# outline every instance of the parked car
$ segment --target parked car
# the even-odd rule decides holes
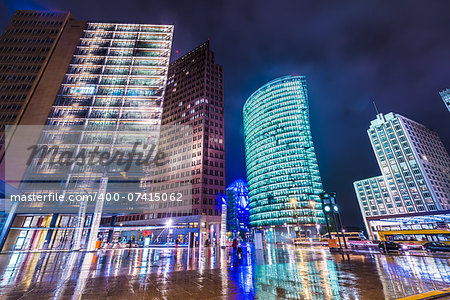
[[[296,239],[293,239],[293,244],[296,245],[300,245],[302,242],[302,240],[298,238],[294,238]]]
[[[440,251],[446,252],[450,252],[450,245],[440,242],[429,242],[425,244],[424,243],[423,248],[426,250],[431,252]]]
[[[404,250],[423,250],[423,246],[420,244],[413,243],[409,243],[405,242],[406,243],[401,243],[401,248]]]
[[[369,249],[372,244],[372,242],[366,239],[362,239],[350,238],[348,239],[348,243],[352,249]]]
[[[390,241],[382,241],[378,244],[378,248],[379,248],[381,252],[397,251],[401,251],[403,250],[401,246],[397,243]]]

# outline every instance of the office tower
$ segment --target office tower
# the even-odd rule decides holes
[[[446,89],[446,90],[440,92],[440,94],[444,102],[444,103],[449,111],[450,111],[450,89]]]
[[[218,205],[214,200],[216,195],[225,191],[225,154],[224,131],[223,67],[215,63],[214,54],[210,49],[210,44],[209,40],[170,64],[166,92],[164,100],[164,105],[162,125],[191,125],[193,136],[192,147],[193,173],[192,179],[193,185],[193,215],[219,216]]]
[[[180,138],[175,138],[173,134],[168,134],[162,148],[170,158],[181,153],[181,161],[186,163],[176,170],[174,177],[178,176],[190,179],[191,189],[191,198],[180,205],[174,207],[163,204],[155,214],[153,224],[163,224],[169,221],[174,224],[182,223],[200,227],[201,237],[197,238],[198,243],[203,243],[208,240],[212,242],[218,238],[220,219],[220,204],[216,195],[225,191],[225,164],[224,119],[223,67],[215,62],[214,54],[210,49],[209,40],[171,63],[169,67],[167,88],[164,99],[162,123],[164,129],[177,128],[189,128],[192,139],[188,144],[178,142]],[[174,233],[184,242],[188,230],[182,230]]]
[[[249,206],[248,197],[248,187],[246,182],[241,179],[236,180],[226,188],[225,195],[226,203],[227,207],[226,224],[226,232],[232,232],[234,237],[239,235],[244,239],[246,234],[250,232]]]
[[[398,213],[409,213],[450,209],[450,184],[449,180],[450,166],[450,159],[448,154],[437,134],[423,125],[397,114],[390,113],[385,115],[379,114],[376,120],[372,121],[368,132],[370,140],[380,168],[393,197],[394,203],[398,208]]]
[[[164,99],[161,130],[158,148],[164,155],[161,165],[155,169],[154,175],[147,183],[153,194],[159,198],[166,197],[167,201],[156,201],[150,204],[151,209],[144,214],[117,215],[116,217],[105,217],[102,221],[103,226],[118,225],[115,229],[116,240],[128,241],[131,237],[144,244],[155,243],[189,243],[196,246],[217,243],[219,238],[221,218],[221,204],[218,195],[223,194],[225,187],[224,109],[223,98],[223,67],[215,63],[214,54],[210,49],[209,41],[206,42],[171,63],[168,72],[168,79]],[[171,201],[171,195],[183,194],[181,198],[175,197],[178,201]],[[126,231],[117,232],[126,226],[137,226]]]
[[[289,226],[299,224],[302,235],[310,236],[317,234],[315,225],[317,216],[319,224],[324,222],[318,194],[322,192],[322,184],[311,134],[307,91],[305,76],[286,76],[274,80],[261,87],[248,98],[243,109],[247,175],[249,191],[250,211],[250,223],[252,227],[258,227],[278,226],[280,232]]]
[[[381,176],[355,182],[354,186],[367,228],[370,235],[374,235],[377,227],[384,223],[380,221],[389,219],[391,223],[395,221],[391,216],[405,217],[418,218],[415,222],[424,221],[426,216],[434,216],[434,222],[439,219],[438,215],[446,215],[450,210],[450,158],[437,134],[423,125],[397,114],[389,113],[384,115],[379,113],[376,119],[372,121],[368,130],[368,134],[382,174]]]
[[[70,60],[81,36],[85,21],[75,21],[69,12],[60,12],[52,11],[48,12],[38,11],[18,10],[13,17],[0,38],[0,129],[2,133],[0,137],[1,159],[3,158],[5,137],[3,133],[6,125],[43,125],[46,121]]]
[[[108,157],[113,157],[114,153],[130,153],[136,144],[141,153],[145,156],[152,151],[151,146],[144,150],[143,145],[157,145],[159,136],[163,105],[164,89],[166,85],[173,31],[173,25],[163,25],[100,23],[88,22],[84,28],[72,61],[67,71],[45,128],[40,144],[75,153],[104,153]],[[100,163],[90,163],[72,164],[68,166],[47,162],[39,163],[40,156],[36,156],[27,172],[27,179],[22,189],[27,193],[45,190],[64,193],[67,198],[104,191],[119,195],[119,199],[125,199],[130,193],[143,192],[142,183],[147,175],[142,168],[132,168],[128,170],[118,164],[104,165]],[[90,226],[94,228],[95,222],[99,221],[103,212],[96,212],[99,201],[95,201],[96,208],[93,217],[85,202],[45,206],[39,205],[30,205],[20,210],[14,219],[15,227],[11,229],[5,248],[26,249],[30,247],[41,247],[62,249],[87,246]],[[34,236],[27,228],[31,223],[35,227],[42,224],[44,234]],[[119,203],[109,205],[108,209],[112,209],[116,206],[122,213],[126,207]],[[93,231],[89,236],[97,238],[97,232]],[[57,227],[69,227],[69,232]],[[49,226],[57,228],[47,231]],[[76,217],[77,213],[83,217]]]

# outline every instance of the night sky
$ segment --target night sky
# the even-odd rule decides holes
[[[443,141],[446,148],[450,150],[450,115],[439,95],[439,91],[450,87],[450,1],[261,1],[238,1],[234,0],[212,1],[85,0],[71,1],[36,1],[0,0],[0,30],[3,30],[16,9],[46,9],[69,10],[76,19],[136,23],[175,24],[175,29],[172,59],[177,58],[209,38],[218,63],[223,65],[225,81],[226,167],[227,184],[240,177],[245,178],[245,162],[242,117],[242,107],[248,96],[263,84],[277,77],[290,74],[307,76],[312,132],[324,187],[327,191],[336,191],[342,206],[342,216],[346,225],[363,225],[352,182],[380,174],[366,131],[376,114],[371,101],[375,100],[380,112],[396,112],[419,122],[436,131]]]

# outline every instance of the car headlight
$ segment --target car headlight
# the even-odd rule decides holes
[[[402,245],[402,247],[401,245],[402,249],[407,250],[408,248],[408,246],[406,245]]]

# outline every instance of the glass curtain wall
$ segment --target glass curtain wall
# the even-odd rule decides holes
[[[247,176],[249,190],[250,212],[250,223],[251,227],[270,226],[284,226],[297,223],[302,227],[311,227],[314,232],[313,226],[324,222],[318,195],[322,190],[322,184],[311,134],[307,93],[305,76],[286,76],[272,81],[263,86],[250,96],[243,107]]]

